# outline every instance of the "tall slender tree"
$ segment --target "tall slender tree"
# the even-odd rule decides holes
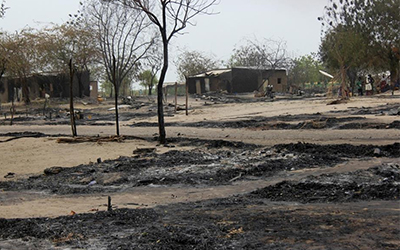
[[[103,63],[105,67],[108,80],[114,85],[116,117],[116,132],[119,136],[118,115],[118,96],[120,88],[124,80],[135,71],[139,70],[139,61],[146,56],[147,53],[154,43],[154,34],[152,30],[151,22],[147,21],[146,14],[137,9],[131,8],[126,6],[98,0],[93,0],[88,2],[86,10],[89,22],[93,24],[93,30],[97,35]]]
[[[169,45],[173,37],[178,34],[187,27],[198,14],[211,14],[213,13],[207,10],[213,5],[217,4],[218,0],[179,0],[175,1],[157,0],[107,0],[118,2],[133,9],[137,9],[145,13],[149,20],[158,28],[163,46],[163,65],[157,87],[158,118],[159,132],[159,142],[162,144],[166,144],[166,136],[163,105],[163,85],[169,65]]]

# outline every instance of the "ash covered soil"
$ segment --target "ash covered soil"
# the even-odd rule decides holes
[[[185,202],[151,207],[141,206],[135,209],[112,207],[112,211],[102,211],[51,218],[5,219],[0,217],[0,249],[400,249],[400,144],[374,145],[329,144],[323,145],[299,142],[268,147],[233,141],[189,138],[181,137],[169,138],[169,151],[161,154],[154,148],[140,148],[134,151],[132,156],[69,167],[53,167],[45,169],[43,173],[24,178],[12,178],[0,180],[0,191],[14,193],[29,191],[57,197],[78,197],[87,195],[124,193],[139,187],[216,188],[223,186],[235,188],[236,183],[252,183],[259,180],[269,183],[253,191],[223,198]],[[260,130],[292,129],[296,130],[331,129],[339,131],[343,129],[399,129],[398,120],[389,123],[370,121],[365,115],[398,116],[398,104],[365,108],[349,108],[344,111],[308,114],[248,117],[231,121],[169,122],[166,126],[183,126],[207,128],[228,128]],[[90,110],[77,124],[111,126],[112,114]],[[122,120],[155,116],[155,108],[135,104],[132,109],[143,111],[138,113],[122,112]],[[26,137],[57,137],[61,135],[27,133],[2,134],[8,141]],[[69,121],[63,112],[54,111],[63,115],[56,117],[46,117],[44,124],[60,125]],[[369,163],[368,167],[336,171],[339,165],[353,162]],[[242,102],[242,99],[230,98],[208,99],[205,105]],[[28,118],[22,115],[14,121],[26,125],[38,123],[43,117]],[[144,121],[129,124],[135,127],[152,127],[155,123]],[[181,150],[188,146],[193,149]]]
[[[400,229],[399,206],[400,166],[390,163],[350,172],[306,176],[297,180],[285,181],[258,189],[250,193],[224,198],[137,209],[117,209],[87,214],[78,214],[55,218],[0,219],[0,249],[51,249],[225,249],[398,249]],[[331,168],[340,163],[354,159],[383,158],[400,158],[400,144],[380,146],[368,145],[320,145],[304,143],[283,144],[268,148],[238,142],[194,140],[174,138],[170,145],[203,145],[203,147],[187,151],[172,150],[163,154],[155,154],[151,148],[137,150],[135,156],[68,168],[48,168],[43,174],[20,180],[0,182],[0,187],[3,191],[28,190],[38,190],[52,194],[72,194],[103,193],[127,190],[138,186],[155,185],[179,185],[183,188],[190,186],[208,186],[229,185],[237,181],[249,181],[288,174],[293,171],[317,168]]]

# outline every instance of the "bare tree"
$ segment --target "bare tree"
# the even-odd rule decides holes
[[[166,137],[163,106],[163,85],[169,64],[169,44],[174,35],[178,34],[187,27],[188,24],[193,25],[192,21],[194,17],[200,14],[213,14],[207,10],[212,6],[218,3],[218,0],[104,0],[107,1],[115,1],[135,9],[141,10],[158,29],[163,45],[163,65],[157,87],[159,137],[159,142],[162,144],[166,144]]]
[[[133,71],[138,69],[139,65],[139,60],[143,58],[154,43],[154,39],[151,33],[151,23],[146,20],[146,15],[139,10],[130,8],[125,6],[97,0],[92,0],[89,4],[87,10],[90,19],[93,23],[94,31],[97,32],[100,49],[108,80],[114,84],[116,117],[116,134],[119,135],[118,114],[118,103],[117,103],[119,91],[122,83]]]
[[[247,40],[246,44],[234,49],[234,52],[229,61],[229,66],[244,66],[257,68],[262,69],[269,69],[286,68],[289,64],[289,58],[287,55],[286,42],[281,40],[263,39],[261,42],[256,39],[251,40]]]
[[[5,6],[5,1],[3,0],[1,4],[0,5],[0,18],[3,18],[7,9],[9,8]]]
[[[237,67],[239,66],[250,67],[258,71],[261,76],[263,70],[268,69],[271,76],[276,69],[288,68],[290,63],[290,59],[287,55],[286,42],[281,40],[264,39],[261,41],[259,41],[255,38],[254,39],[246,41],[246,44],[234,49],[234,52],[229,61],[228,64],[229,67]],[[263,86],[263,82],[260,82],[259,89]]]
[[[157,77],[156,77],[158,73],[162,67],[163,55],[160,49],[159,43],[155,43],[155,47],[154,45],[150,50],[143,63],[142,64],[142,68],[145,70],[138,75],[138,79],[148,88],[148,95],[151,96],[152,94],[152,90],[155,85],[158,81]]]

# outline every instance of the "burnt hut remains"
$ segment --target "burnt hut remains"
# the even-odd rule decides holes
[[[187,78],[188,89],[190,94],[201,94],[213,91],[225,91],[229,93],[241,93],[257,91],[264,91],[268,85],[273,85],[273,91],[283,93],[287,92],[287,74],[286,69],[262,69],[246,67],[234,67],[234,68],[210,70]]]
[[[11,102],[12,100],[19,101],[23,99],[23,93],[22,89],[23,81],[26,83],[30,99],[44,98],[46,93],[52,97],[66,98],[70,98],[69,78],[69,74],[48,74],[42,73],[40,74],[35,74],[30,76],[25,79],[2,77],[0,83],[0,102]],[[91,90],[97,90],[97,82],[95,87],[90,81],[90,75],[88,70],[75,75],[73,81],[73,96],[78,97],[91,96]]]

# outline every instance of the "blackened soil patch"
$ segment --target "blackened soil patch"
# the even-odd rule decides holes
[[[107,244],[118,237],[118,233],[128,229],[132,229],[132,235],[139,236],[145,232],[142,227],[150,224],[157,220],[159,216],[154,210],[147,209],[139,210],[133,210],[121,209],[110,212],[100,212],[93,214],[82,214],[78,215],[61,217],[54,219],[43,218],[29,219],[12,219],[10,220],[0,219],[0,238],[5,239],[14,239],[25,238],[28,242],[29,238],[42,239],[48,239],[52,241],[54,245],[69,245],[78,246],[86,248],[89,247],[96,248],[96,244],[91,246],[88,240],[96,237],[100,235],[103,244]],[[118,245],[111,245],[109,249],[118,249]]]
[[[311,205],[295,205],[280,203],[265,202],[257,198],[243,198],[234,197],[193,203],[177,204],[157,207],[153,209],[141,209],[133,210],[123,209],[110,212],[98,212],[94,214],[86,214],[55,218],[19,219],[0,219],[0,248],[4,242],[24,242],[31,250],[33,245],[38,249],[57,247],[65,248],[102,249],[226,249],[386,249],[398,249],[398,239],[400,219],[396,211],[388,209],[366,209],[349,206],[341,207],[323,204]]]
[[[98,212],[91,214],[78,214],[55,218],[0,219],[0,248],[19,249],[51,249],[55,247],[77,249],[268,249],[399,249],[400,219],[398,212],[400,169],[399,165],[387,164],[368,169],[345,173],[310,176],[298,181],[286,181],[247,194],[218,199],[168,205],[144,209],[119,209],[109,212]],[[331,166],[348,158],[369,157],[372,150],[389,157],[398,157],[398,144],[379,147],[370,145],[356,146],[340,145],[291,144],[281,145],[270,148],[254,148],[246,149],[244,144],[229,148],[230,143],[218,142],[216,147],[211,147],[206,150],[174,151],[158,155],[150,151],[134,157],[125,157],[96,164],[83,165],[72,168],[56,168],[46,174],[15,182],[0,183],[0,189],[37,189],[63,193],[106,192],[110,190],[120,190],[127,186],[144,185],[151,183],[167,185],[176,183],[210,185],[229,184],[232,178],[250,176],[271,176],[280,171],[290,171],[297,168]],[[187,143],[180,138],[175,143]]]
[[[272,148],[252,148],[246,149],[243,144],[239,146],[222,141],[215,141],[216,146],[206,150],[196,149],[188,151],[181,151],[173,150],[163,154],[148,153],[131,157],[122,157],[116,160],[112,160],[69,168],[58,167],[56,172],[46,168],[44,175],[33,176],[28,179],[0,182],[0,188],[7,190],[41,190],[53,193],[62,194],[96,193],[101,192],[113,192],[130,188],[152,184],[157,185],[226,185],[238,180],[244,180],[250,177],[264,178],[272,176],[282,171],[290,171],[308,168],[321,167],[331,167],[349,158],[356,158],[374,156],[399,157],[399,144],[380,146],[364,145],[358,146],[346,145],[321,145],[297,143],[293,144],[278,145]],[[226,148],[219,148],[220,143]],[[226,146],[232,146],[229,150]]]
[[[166,123],[166,126],[194,127],[209,128],[233,128],[238,129],[242,128],[255,129],[270,130],[285,129],[289,130],[300,129],[312,129],[335,128],[346,122],[365,120],[365,117],[331,117],[323,116],[319,113],[308,115],[292,115],[269,117],[254,117],[250,119],[230,121],[204,121],[192,123]],[[146,122],[139,122],[129,126],[136,127],[156,127],[158,123]]]
[[[385,165],[371,168],[367,170],[360,170],[353,172],[341,174],[328,174],[317,176],[311,176],[299,181],[285,181],[253,192],[250,196],[261,198],[265,198],[277,201],[297,201],[306,203],[309,202],[345,202],[363,200],[400,200],[400,166],[396,165]]]
[[[356,158],[359,157],[400,157],[400,143],[396,143],[389,145],[380,146],[370,145],[359,145],[357,146],[349,144],[325,145],[319,145],[308,143],[300,143],[282,144],[276,145],[275,147],[278,151],[291,152],[303,153],[310,154],[321,154],[334,155],[340,157]]]
[[[334,155],[324,154],[313,154],[277,152],[275,148],[246,148],[241,144],[237,145],[233,142],[214,141],[209,149],[205,150],[196,149],[188,151],[179,151],[173,150],[163,154],[148,153],[131,157],[122,157],[116,160],[112,160],[69,168],[61,167],[46,169],[43,175],[33,176],[25,180],[20,180],[0,182],[0,188],[7,190],[42,190],[59,194],[68,194],[110,192],[151,184],[156,185],[172,185],[176,184],[189,185],[226,185],[238,180],[243,180],[249,177],[263,178],[272,176],[279,172],[318,167],[330,167],[345,160]]]
[[[393,122],[388,124],[374,123],[351,123],[340,125],[339,129],[400,129],[400,121],[395,121]]]
[[[10,137],[10,138],[0,141],[0,143],[8,142],[14,140],[24,138],[35,138],[50,137],[54,137],[67,136],[65,135],[60,135],[62,134],[54,135],[47,135],[43,133],[37,132],[30,132],[24,131],[26,132],[12,132],[8,133],[0,134],[0,137]]]
[[[400,109],[399,104],[394,103],[394,104],[381,105],[376,107],[362,107],[361,109],[359,108],[349,108],[349,112],[352,114],[357,115],[364,115],[368,114],[379,115],[385,114],[383,115],[393,115],[395,116],[400,115]]]
[[[207,149],[218,148],[223,148],[223,147],[236,149],[249,150],[254,150],[260,147],[258,145],[245,143],[238,141],[215,140],[211,140],[195,138],[175,137],[170,137],[172,138],[167,138],[167,142],[169,143],[176,144],[180,146],[185,146],[206,147]]]

